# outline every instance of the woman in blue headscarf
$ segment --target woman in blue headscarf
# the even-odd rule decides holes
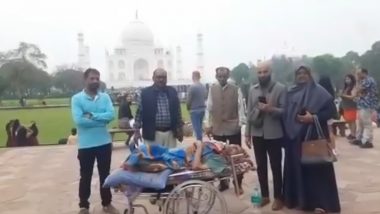
[[[323,88],[313,80],[310,69],[305,66],[300,66],[295,72],[295,85],[291,87],[287,95],[287,106],[284,122],[285,130],[288,138],[285,147],[284,186],[284,201],[286,206],[291,209],[295,208],[307,211],[313,211],[316,213],[340,212],[340,205],[335,175],[334,169],[332,163],[328,163],[308,165],[301,164],[301,154],[302,142],[304,141],[308,125],[314,122],[313,115],[318,118],[325,136],[329,138],[328,131],[327,121],[334,117],[336,110],[333,97]],[[312,132],[311,139],[317,139],[317,134]]]

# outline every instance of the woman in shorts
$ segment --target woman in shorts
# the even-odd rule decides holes
[[[356,93],[356,80],[354,75],[350,74],[349,74],[345,76],[344,88],[341,97],[342,98],[342,102],[343,116],[347,124],[349,125],[350,133],[348,137],[347,136],[348,140],[355,140],[356,130],[357,106],[356,101],[355,103]]]

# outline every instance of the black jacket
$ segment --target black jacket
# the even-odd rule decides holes
[[[141,114],[142,120],[142,132],[143,138],[149,140],[154,141],[155,137],[156,126],[155,128],[156,121],[157,105],[158,88],[154,86],[150,86],[143,89],[141,93],[141,100],[142,110]],[[170,86],[166,86],[163,90],[164,90],[168,97],[171,122],[171,129],[177,138],[177,130],[182,124],[182,118],[178,116],[180,116],[181,109],[180,108],[180,103],[177,92],[174,88]]]

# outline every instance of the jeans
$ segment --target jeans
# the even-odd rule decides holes
[[[267,158],[269,155],[270,165],[272,170],[273,180],[274,198],[277,199],[282,200],[282,188],[283,184],[282,179],[282,152],[281,139],[267,140],[261,137],[253,137],[252,139],[255,157],[257,165],[257,172],[259,180],[262,197],[269,198],[268,177],[268,169],[267,167],[268,163]]]
[[[362,143],[363,144],[368,143],[366,142],[372,143],[373,139],[373,135],[372,116],[373,110],[369,109],[359,109],[357,113],[357,133],[356,137],[358,141],[359,139]]]
[[[203,122],[203,119],[205,114],[205,110],[203,109],[197,109],[195,110],[191,110],[190,112],[191,120],[192,124],[196,139],[200,141],[202,140],[203,132],[202,126]]]
[[[95,160],[97,161],[97,165],[100,183],[100,193],[103,206],[107,206],[111,203],[112,197],[111,192],[109,188],[103,188],[103,184],[110,171],[111,158],[112,152],[112,143],[105,145],[91,148],[81,149],[78,150],[78,157],[80,165],[80,173],[79,192],[79,196],[80,200],[79,207],[88,209],[90,205],[88,200],[90,196],[91,192],[91,183],[93,171]]]

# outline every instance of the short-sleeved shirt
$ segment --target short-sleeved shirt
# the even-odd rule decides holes
[[[77,135],[70,135],[67,140],[67,145],[76,145],[77,143]]]
[[[207,96],[207,90],[205,86],[203,84],[199,83],[194,83],[196,84],[191,85],[188,90],[188,103],[190,107],[190,110],[204,109],[206,108],[206,104],[205,104]]]
[[[377,98],[378,92],[377,85],[375,81],[372,77],[366,77],[366,78],[362,80],[359,82],[361,90],[360,96],[359,96],[357,104],[359,109],[376,109],[378,106],[378,96]]]

